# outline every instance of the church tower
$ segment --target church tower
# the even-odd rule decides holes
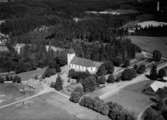
[[[70,50],[67,55],[67,58],[68,68],[70,64],[73,59],[76,55],[74,51],[75,50]]]

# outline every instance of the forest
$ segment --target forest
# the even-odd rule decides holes
[[[167,26],[163,26],[155,27],[150,26],[150,27],[139,29],[141,30],[136,30],[135,35],[149,36],[167,36],[166,32],[167,34]]]

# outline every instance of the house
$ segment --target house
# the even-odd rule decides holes
[[[7,46],[6,45],[9,38],[8,36],[1,33],[0,34],[0,52],[9,52],[9,50]]]
[[[14,47],[14,48],[17,53],[17,54],[21,54],[21,52],[26,45],[27,44],[21,43],[17,43]]]
[[[83,58],[77,57],[75,53],[76,52],[71,51],[71,52],[67,54],[68,69],[69,70],[73,69],[74,70],[78,72],[85,72],[87,71],[91,74],[97,74],[95,73],[99,70],[98,69],[102,64],[102,62],[98,62]]]
[[[167,82],[164,82],[156,81],[154,82],[150,85],[150,86],[154,92],[157,92],[159,89],[167,87]]]

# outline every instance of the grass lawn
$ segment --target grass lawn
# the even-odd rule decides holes
[[[121,105],[130,112],[134,114],[136,116],[137,116],[141,113],[140,112],[144,111],[147,106],[153,103],[152,102],[150,99],[150,96],[146,95],[142,92],[142,90],[148,87],[152,82],[152,81],[147,80],[145,81],[144,81],[131,85],[128,86],[123,89],[116,94],[112,96],[109,98],[105,99],[105,102],[109,102],[111,101],[117,103]]]
[[[21,103],[17,105],[11,106],[11,107],[0,110],[0,118],[3,120],[79,120],[74,116],[73,116],[61,108],[57,106],[53,106],[53,105],[48,103],[45,98],[50,97],[48,96],[42,96],[35,98],[32,100],[24,103]]]
[[[0,106],[6,104],[8,104],[22,98],[33,94],[33,92],[27,92],[24,94],[20,92],[18,87],[12,83],[6,83],[4,84],[0,84]]]
[[[161,51],[161,52],[165,58],[166,56],[167,58],[167,37],[154,37],[138,36],[128,36],[128,38],[130,38],[134,44],[135,44],[139,46],[143,49],[147,51],[151,52],[156,49],[157,50]]]
[[[66,98],[54,92],[51,92],[32,99],[32,100],[25,102],[24,104],[22,103],[8,107],[9,108],[0,109],[0,119],[5,120],[97,120],[95,119],[102,120],[111,120],[106,116],[100,115],[100,114],[89,109],[84,107],[80,106],[77,104],[71,102]]]

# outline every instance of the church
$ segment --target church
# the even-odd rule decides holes
[[[78,72],[85,72],[87,71],[91,74],[97,74],[95,73],[99,70],[98,69],[102,64],[102,62],[93,61],[88,59],[77,57],[75,52],[73,51],[72,51],[67,54],[68,70],[71,70],[72,69]]]

